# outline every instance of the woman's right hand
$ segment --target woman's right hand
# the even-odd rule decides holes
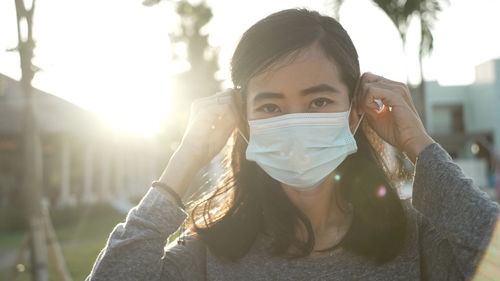
[[[171,187],[182,197],[193,178],[197,174],[201,168],[207,164],[221,151],[240,120],[239,109],[237,109],[241,104],[238,100],[233,89],[229,89],[215,95],[195,100],[191,105],[189,122],[180,145],[173,155],[159,180],[167,184]]]
[[[235,98],[235,90],[228,89],[224,91],[211,96],[195,100],[191,105],[190,114],[188,125],[181,142],[180,149],[188,152],[200,164],[200,168],[209,163],[222,149],[225,145],[228,139],[238,124],[238,113],[237,104]]]

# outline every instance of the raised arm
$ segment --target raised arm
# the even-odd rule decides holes
[[[188,242],[186,246],[164,249],[168,236],[175,232],[187,215],[176,203],[172,195],[162,189],[150,188],[139,204],[129,211],[125,222],[117,225],[112,232],[106,244],[105,248],[101,251],[87,280],[118,280],[122,281],[131,280],[202,280],[204,275],[204,257],[205,253],[202,247],[197,246],[198,242]],[[162,182],[171,184],[181,196],[198,168],[198,165],[188,160],[193,158],[181,147],[172,157],[161,178]]]
[[[202,280],[204,276],[204,258],[205,252],[199,241],[188,241],[184,247],[172,247],[163,252],[167,237],[176,231],[187,215],[175,202],[175,197],[171,192],[175,192],[181,199],[197,172],[211,160],[223,147],[226,143],[228,138],[235,128],[237,120],[233,91],[227,91],[195,101],[192,106],[189,125],[183,137],[182,143],[173,155],[159,180],[170,187],[172,191],[167,191],[163,189],[151,188],[138,205],[129,212],[125,222],[117,225],[112,232],[104,248],[100,253],[87,280],[181,280]]]
[[[370,125],[380,137],[406,154],[412,162],[416,164],[416,172],[413,191],[413,205],[419,212],[418,216],[421,248],[421,271],[425,280],[462,280],[471,276],[487,246],[499,212],[499,206],[488,198],[486,194],[473,185],[472,180],[464,175],[459,167],[453,163],[451,157],[427,133],[413,104],[409,89],[405,84],[393,81],[371,73],[364,73],[360,79],[356,94],[357,112],[364,113]],[[376,100],[381,100],[384,106],[381,110]]]
[[[422,215],[419,219],[419,236],[422,260],[421,259],[423,280],[467,280],[471,278],[488,245],[499,214],[499,206],[488,198],[488,195],[476,187],[471,179],[464,175],[462,171],[452,160],[446,151],[439,144],[435,143],[425,148],[419,155],[416,164],[416,171],[413,189],[413,205]]]

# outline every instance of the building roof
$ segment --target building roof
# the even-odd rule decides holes
[[[91,132],[97,133],[101,131],[104,124],[103,120],[93,113],[63,99],[35,88],[33,88],[33,95],[35,103],[35,112],[41,134],[62,133],[67,133],[81,137],[87,135]],[[0,135],[20,135],[23,129],[24,104],[25,98],[22,92],[20,82],[0,73]]]

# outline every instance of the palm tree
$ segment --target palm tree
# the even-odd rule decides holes
[[[179,21],[175,29],[168,34],[172,47],[172,61],[183,61],[189,64],[189,69],[183,72],[172,75],[176,86],[177,100],[186,104],[180,106],[188,106],[194,99],[213,94],[221,90],[221,82],[214,76],[218,69],[218,55],[219,49],[210,45],[208,38],[210,37],[203,32],[203,28],[210,22],[213,16],[212,10],[205,0],[195,2],[186,0],[175,1],[169,0],[143,0],[143,5],[148,6],[153,6],[163,1],[172,3],[176,12],[179,16]]]
[[[397,29],[403,44],[403,48],[405,49],[408,28],[413,17],[418,17],[420,25],[420,30],[419,57],[419,68],[421,81],[417,88],[416,105],[422,119],[423,124],[425,125],[425,82],[423,76],[422,62],[424,57],[430,55],[433,49],[433,37],[432,30],[437,19],[437,15],[441,11],[443,6],[449,2],[446,0],[372,0],[391,20]],[[339,9],[345,0],[334,0],[336,17],[339,18]]]

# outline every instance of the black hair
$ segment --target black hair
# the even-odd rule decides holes
[[[310,254],[314,245],[314,234],[309,220],[289,199],[278,182],[265,173],[255,162],[247,161],[245,157],[246,143],[240,135],[233,133],[234,143],[227,159],[227,172],[221,182],[208,197],[200,200],[193,205],[190,224],[193,232],[201,238],[215,255],[233,261],[242,257],[249,251],[258,235],[268,231],[272,236],[271,254],[292,258],[303,257]],[[235,88],[239,88],[245,102],[246,86],[252,77],[268,69],[280,59],[317,43],[328,57],[338,66],[342,80],[348,86],[350,99],[353,98],[355,88],[360,77],[360,70],[357,52],[349,36],[342,26],[334,19],[316,12],[303,9],[290,9],[275,13],[259,21],[244,33],[232,57],[231,66],[232,79]],[[406,234],[406,216],[400,199],[377,159],[377,155],[367,138],[363,130],[359,129],[355,136],[359,150],[347,158],[336,170],[340,177],[339,185],[342,198],[353,205],[353,216],[351,226],[338,246],[366,257],[374,258],[376,263],[381,264],[393,259],[402,248]],[[295,232],[298,222],[305,226],[308,234],[305,241],[296,237]],[[297,250],[293,254],[289,253],[290,246]],[[385,195],[380,196],[380,188],[384,188]]]

